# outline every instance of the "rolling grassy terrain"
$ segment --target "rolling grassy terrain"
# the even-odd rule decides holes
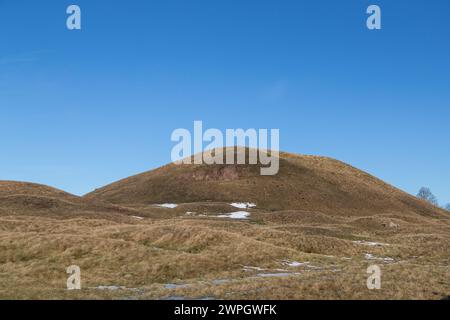
[[[0,182],[0,298],[5,299],[321,299],[441,299],[450,295],[450,216],[448,212],[428,204],[344,163],[328,158],[280,153],[280,174],[269,177],[260,176],[258,166],[238,165],[170,165],[126,179],[79,197],[49,187],[28,183]],[[82,290],[68,291],[66,287],[66,267],[77,264],[81,268]],[[382,290],[368,290],[366,285],[368,265],[378,264],[382,271]]]

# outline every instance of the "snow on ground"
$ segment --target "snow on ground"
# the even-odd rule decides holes
[[[258,276],[256,277],[286,277],[294,275],[300,275],[300,273],[261,273],[256,275]]]
[[[173,289],[171,290],[181,288],[181,289],[183,288],[187,288],[191,286],[188,284],[165,284],[164,287],[166,289]]]
[[[217,217],[222,218],[239,219],[248,219],[248,218],[250,215],[250,213],[243,211],[237,211],[239,212],[235,212],[218,215]]]
[[[156,206],[164,208],[174,209],[175,208],[179,206],[176,204],[166,203],[164,204],[157,204]]]
[[[353,243],[362,245],[371,246],[389,246],[389,244],[375,242],[363,241],[353,241]]]
[[[145,218],[137,216],[132,216],[132,218],[140,220],[143,220]]]
[[[385,262],[394,262],[394,260],[393,258],[385,257],[377,257],[369,253],[366,253],[365,255],[365,259],[368,260],[377,260]]]
[[[237,202],[235,203],[231,203],[230,205],[236,208],[243,209],[247,209],[256,207],[256,204],[247,202]]]
[[[193,298],[193,297],[175,296],[170,296],[165,298],[164,298],[161,300],[170,301],[182,301],[187,300],[187,301],[191,300],[208,301],[213,300],[217,300],[217,298],[213,297],[199,297]]]
[[[144,292],[144,289],[140,288],[129,288],[124,286],[114,285],[99,285],[101,286],[93,287],[88,288],[91,289],[106,291],[116,291],[121,290],[126,291],[130,291],[141,294]]]
[[[282,264],[290,267],[304,267],[310,269],[323,269],[320,267],[314,266],[309,263],[311,262],[301,262],[285,260],[285,261],[282,262]]]
[[[281,269],[272,270],[270,269],[266,269],[258,267],[248,266],[244,266],[243,269],[246,273],[247,272],[257,271],[256,277],[285,277],[294,275],[298,275],[301,273],[288,272],[287,270]]]
[[[123,290],[127,289],[127,288],[123,286],[119,286],[112,285],[108,286],[99,286],[94,289],[103,290],[115,291],[118,290]]]
[[[244,265],[243,270],[247,272],[256,270],[257,271],[264,271],[268,270],[263,268],[257,267],[249,266],[245,266]]]
[[[282,264],[292,267],[296,267],[305,266],[309,265],[309,262],[302,263],[300,262],[295,261],[291,262],[287,261]]]

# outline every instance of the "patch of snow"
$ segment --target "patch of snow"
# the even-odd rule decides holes
[[[180,296],[171,296],[164,298],[161,300],[174,301],[178,301],[189,300],[188,298]]]
[[[306,265],[307,268],[312,269],[318,270],[322,270],[322,267],[314,266],[310,265]]]
[[[261,273],[256,275],[259,277],[286,277],[294,275],[300,275],[300,273]]]
[[[389,223],[389,228],[399,228],[399,225],[392,222]]]
[[[156,206],[164,208],[174,209],[175,208],[179,206],[176,204],[166,203],[164,204],[160,204],[156,205]]]
[[[287,260],[282,262],[284,263],[283,264],[287,266],[294,267],[304,267],[310,269],[314,269],[319,270],[323,268],[315,266],[314,266],[309,263],[311,262],[299,262],[295,261],[291,262]]]
[[[247,209],[256,207],[256,204],[247,202],[237,202],[235,203],[231,203],[230,205],[236,208],[243,209]]]
[[[96,289],[101,290],[108,290],[112,291],[121,290],[125,290],[126,288],[127,287],[119,286],[111,285],[113,286],[100,286],[96,287]]]
[[[392,258],[388,257],[377,257],[369,253],[366,253],[365,255],[365,259],[368,260],[376,260],[386,262],[393,262],[396,261]]]
[[[139,220],[143,220],[145,218],[138,216],[133,216],[131,217]]]
[[[331,272],[337,273],[335,272],[340,272],[343,270],[339,269],[332,269]]]
[[[196,298],[180,296],[170,296],[162,299],[163,300],[172,301],[176,301],[193,300],[197,300],[206,301],[213,300],[217,300],[216,298],[212,297],[204,297]]]
[[[376,259],[372,254],[366,253],[365,255],[365,259],[368,260],[376,260]]]
[[[286,261],[282,264],[292,267],[308,266],[309,264],[309,262],[302,263],[300,262],[294,261],[292,262]]]
[[[353,243],[362,245],[371,246],[389,246],[389,244],[375,242],[363,241],[352,241]]]
[[[250,213],[243,211],[237,211],[239,212],[235,212],[219,215],[216,217],[222,218],[239,219],[248,219],[248,218],[250,215]]]
[[[244,271],[249,271],[253,270],[260,271],[265,271],[266,269],[258,267],[246,266],[243,267]]]
[[[165,284],[164,287],[166,289],[174,289],[183,288],[187,288],[190,286],[187,284]]]

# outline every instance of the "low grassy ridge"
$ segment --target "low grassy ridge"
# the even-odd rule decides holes
[[[251,214],[248,220],[236,220],[216,217],[218,208],[224,209],[225,203],[183,204],[175,209],[149,209],[140,216],[124,216],[122,220],[103,218],[69,218],[63,219],[51,217],[4,215],[0,217],[0,299],[162,299],[174,298],[257,299],[440,299],[450,294],[449,248],[450,230],[449,220],[425,218],[419,215],[384,214],[375,216],[342,217],[298,211],[267,212],[257,209],[247,209]],[[66,287],[66,267],[77,264],[81,269],[82,291],[68,291]],[[373,263],[382,268],[382,289],[373,291],[366,289],[367,267]],[[205,212],[186,215],[186,208]],[[162,218],[164,210],[170,217]]]

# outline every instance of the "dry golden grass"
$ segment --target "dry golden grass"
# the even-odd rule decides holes
[[[252,211],[252,218],[248,221],[234,221],[209,217],[188,217],[181,215],[169,219],[153,218],[138,219],[127,217],[119,222],[108,219],[61,219],[26,216],[4,216],[0,218],[0,299],[161,299],[170,297],[232,299],[437,299],[450,295],[449,249],[450,227],[448,222],[423,218],[416,223],[404,221],[398,215],[394,221],[400,222],[397,230],[382,225],[392,218],[384,216],[357,218],[328,217],[320,214],[317,220],[310,214],[298,212],[296,220],[290,223],[276,222],[280,215],[294,213]],[[65,268],[73,264],[81,266],[83,290],[67,292]],[[382,290],[374,292],[366,288],[367,266],[374,263],[382,266]],[[378,257],[389,257],[395,259],[392,263],[365,260],[366,252]],[[353,242],[357,240],[377,241],[390,245],[373,247]],[[292,273],[289,277],[258,277],[259,273]],[[307,266],[293,267],[284,265],[283,261],[310,262]],[[98,290],[98,286],[123,286],[128,289]],[[166,288],[166,284],[180,284],[180,287]]]
[[[261,299],[439,299],[450,295],[450,214],[417,199],[361,171],[333,159],[282,153],[280,174],[274,177],[261,177],[257,166],[168,166],[121,181],[96,191],[83,198],[41,185],[12,182],[0,182],[0,299],[163,299],[170,298]],[[255,202],[258,207],[248,210],[250,218],[244,221],[221,218],[217,215],[237,211],[229,202]],[[367,266],[378,263],[382,269],[382,289],[374,291],[366,289]],[[81,269],[82,290],[68,291],[66,287],[66,267],[77,264]],[[155,207],[155,203],[178,203],[175,209]],[[304,264],[294,266],[289,263],[299,262]],[[100,286],[116,286],[102,290]]]
[[[360,170],[336,160],[324,157],[299,155],[280,153],[280,172],[274,176],[260,176],[260,165],[180,165],[170,164],[154,170],[130,177],[99,189],[85,196],[86,199],[92,199],[129,206],[169,202],[174,203],[187,203],[211,201],[216,202],[246,201],[256,203],[258,207],[270,211],[291,210],[291,209],[326,213],[336,215],[363,215],[399,212],[409,212],[425,216],[448,215],[445,211],[418,199]],[[237,152],[245,152],[248,157],[247,149],[239,148]]]

